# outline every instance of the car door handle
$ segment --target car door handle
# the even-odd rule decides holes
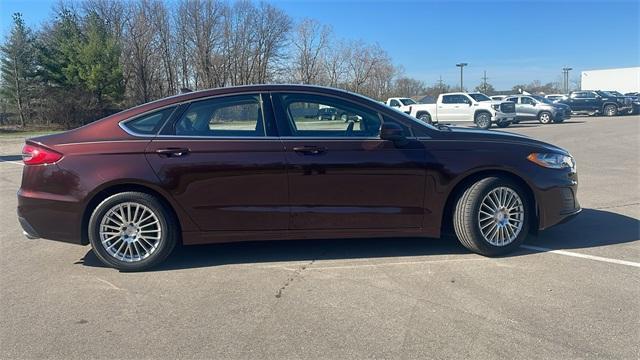
[[[186,155],[189,153],[189,149],[185,148],[165,148],[163,149],[158,149],[157,148],[156,153],[162,156],[169,157],[181,157]]]
[[[307,155],[316,155],[321,154],[327,151],[328,150],[324,147],[314,146],[295,146],[297,147],[293,147],[293,151]]]

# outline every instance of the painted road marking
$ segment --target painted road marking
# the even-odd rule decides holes
[[[555,250],[548,248],[541,247],[528,245],[523,245],[520,247],[527,249],[542,252],[548,252],[556,254],[581,258],[610,263],[635,267],[640,268],[640,263],[629,261],[615,259],[603,257],[584,254],[578,253],[562,250]]]
[[[16,161],[0,160],[0,163],[8,163],[16,165],[24,166],[24,163]]]

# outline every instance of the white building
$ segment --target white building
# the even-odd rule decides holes
[[[640,92],[640,67],[631,67],[627,68],[620,68],[596,70],[590,70],[582,71],[581,76],[581,90],[607,90],[618,91],[622,93],[635,92]]]

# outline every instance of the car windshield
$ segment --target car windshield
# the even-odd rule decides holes
[[[487,101],[491,101],[491,99],[487,96],[483,94],[479,93],[471,93],[473,94],[469,94],[475,101],[480,102]]]
[[[606,91],[609,93],[615,96],[624,96],[624,95],[617,91]]]
[[[531,96],[531,97],[540,102],[548,104],[553,104],[553,100],[552,102],[551,100],[541,96]]]
[[[408,105],[412,105],[417,103],[413,100],[409,98],[402,98],[404,99],[399,99],[400,103],[401,101],[403,105],[407,106]]]

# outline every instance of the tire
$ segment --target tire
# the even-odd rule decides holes
[[[556,123],[563,123],[565,119],[563,118],[559,118],[561,119],[554,119],[553,122]]]
[[[485,130],[490,128],[491,126],[491,117],[490,113],[482,111],[475,114],[474,121],[477,127]]]
[[[504,122],[498,122],[496,125],[500,128],[505,128],[509,126],[511,124],[507,121],[502,121]]]
[[[94,210],[89,221],[88,232],[90,242],[95,255],[106,265],[124,271],[139,271],[148,269],[162,262],[173,250],[179,236],[177,221],[172,212],[165,207],[158,199],[151,195],[139,192],[123,192],[111,196],[102,201]],[[141,237],[141,231],[147,235]]]
[[[486,256],[495,256],[508,253],[518,248],[525,239],[528,233],[532,211],[527,197],[522,189],[512,181],[498,177],[488,177],[471,184],[458,199],[453,210],[453,222],[455,232],[461,244],[471,251]],[[489,216],[491,206],[485,205],[500,202],[499,197],[493,198],[494,194],[506,199],[505,203],[516,209],[509,215],[505,216],[505,212],[497,211],[494,216]],[[500,242],[502,236],[504,241]],[[512,197],[514,193],[517,197]]]
[[[539,113],[538,118],[539,122],[542,124],[548,124],[552,122],[553,120],[552,114],[549,112],[547,111],[543,111]]]
[[[426,113],[424,113],[420,115],[418,119],[428,124],[432,124],[432,120],[430,115]]]
[[[613,116],[617,115],[618,111],[617,106],[611,104],[604,106],[603,112],[605,115],[610,117]]]

